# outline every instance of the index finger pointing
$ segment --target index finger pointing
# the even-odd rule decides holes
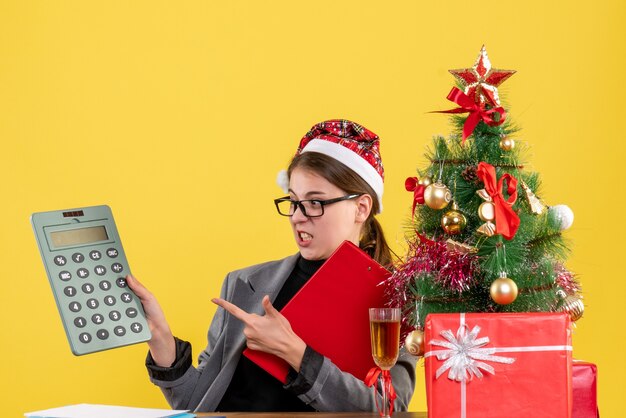
[[[237,306],[223,299],[219,298],[213,298],[211,301],[224,309],[238,319],[246,323],[250,314],[246,312]]]

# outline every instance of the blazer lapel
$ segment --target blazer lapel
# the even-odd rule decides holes
[[[262,304],[262,300],[265,295],[269,296],[272,303],[276,298],[286,280],[294,268],[298,258],[298,253],[280,261],[275,268],[262,268],[246,276],[239,277],[235,280],[232,298],[230,302],[247,312],[263,315],[264,311]],[[231,315],[228,315],[226,326],[227,330],[225,342],[225,348],[227,356],[223,359],[228,363],[233,357],[237,357],[242,350],[245,344],[245,337],[243,333],[244,323]]]
[[[247,312],[262,315],[264,311],[261,303],[264,295],[269,295],[272,303],[295,266],[298,257],[297,253],[280,261],[270,268],[260,268],[247,275],[245,269],[233,282],[233,292],[228,292],[231,296],[230,302]],[[220,369],[219,373],[212,381],[208,382],[208,388],[200,389],[202,385],[196,386],[194,393],[204,393],[197,409],[214,411],[218,405],[229,384],[245,345],[246,340],[243,331],[244,326],[242,322],[230,314],[226,315],[225,334],[223,343]]]

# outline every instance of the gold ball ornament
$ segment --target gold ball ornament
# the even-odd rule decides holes
[[[505,136],[501,139],[499,143],[499,147],[504,151],[510,151],[514,149],[515,145],[515,141],[511,138]]]
[[[439,210],[445,208],[449,203],[452,199],[451,193],[447,186],[439,181],[438,182],[431,184],[427,186],[424,192],[424,200],[426,205],[432,209]]]
[[[419,330],[415,330],[410,333],[406,336],[404,346],[409,353],[415,356],[423,356],[424,352],[424,335],[423,331]]]
[[[584,305],[581,296],[576,294],[566,296],[563,303],[560,308],[560,312],[564,312],[569,314],[572,322],[576,322],[578,320],[583,316],[584,310]]]
[[[418,180],[418,184],[423,186],[426,187],[433,183],[430,177],[426,176]]]
[[[490,289],[490,295],[493,301],[500,305],[507,305],[513,302],[517,298],[518,294],[518,289],[516,284],[513,280],[502,275],[502,276],[492,282]]]
[[[458,210],[458,206],[453,202],[453,208],[449,211],[444,214],[441,220],[441,225],[445,232],[450,235],[457,235],[462,232],[466,225],[467,221],[464,215]]]

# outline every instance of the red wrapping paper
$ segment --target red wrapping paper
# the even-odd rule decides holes
[[[572,370],[573,405],[572,410],[572,418],[598,418],[599,416],[597,401],[597,367],[595,364],[578,360],[574,360]]]
[[[425,369],[428,411],[429,418],[529,418],[570,418],[572,405],[572,357],[570,319],[566,313],[509,313],[489,314],[476,313],[472,314],[430,314],[425,320]],[[436,373],[445,363],[432,353],[448,349],[431,344],[436,340],[445,341],[440,332],[449,330],[456,336],[462,322],[467,325],[466,330],[470,331],[476,326],[480,327],[477,338],[488,337],[490,341],[480,348],[497,348],[497,352],[491,355],[515,360],[510,364],[487,360],[477,360],[493,367],[494,374],[483,371],[483,378],[474,377],[464,383],[448,379],[448,370],[437,378]]]

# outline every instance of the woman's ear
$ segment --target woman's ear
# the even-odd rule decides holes
[[[357,223],[364,223],[367,219],[372,209],[372,202],[373,204],[372,197],[368,194],[364,194],[356,198],[356,204],[357,210],[355,219]]]

